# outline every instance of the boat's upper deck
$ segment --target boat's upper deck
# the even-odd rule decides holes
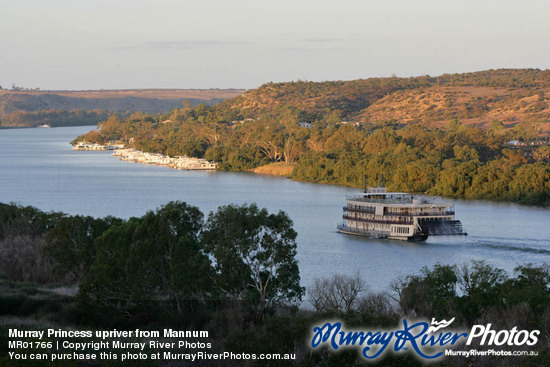
[[[404,204],[413,203],[413,195],[407,193],[397,192],[386,192],[386,187],[372,187],[366,189],[363,193],[352,195],[345,196],[347,200],[375,203],[402,203]]]
[[[385,206],[421,207],[428,207],[432,208],[437,207],[452,207],[452,204],[444,203],[433,203],[423,198],[415,198],[411,193],[393,192],[386,192],[386,187],[375,187],[366,189],[363,193],[352,195],[346,195],[346,201],[361,204],[381,204]]]
[[[413,203],[414,199],[412,195],[403,193],[395,193],[373,194],[366,194],[362,193],[364,194],[348,195],[346,197],[347,200],[376,203],[404,203],[402,204]]]

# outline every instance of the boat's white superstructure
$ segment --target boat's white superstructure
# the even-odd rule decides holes
[[[351,234],[366,235],[378,238],[384,238],[422,241],[427,239],[429,235],[465,235],[461,223],[454,218],[454,205],[446,203],[431,203],[426,200],[414,198],[412,194],[396,192],[387,192],[385,187],[366,188],[363,193],[346,198],[346,205],[343,209],[343,223],[338,226],[339,232]]]

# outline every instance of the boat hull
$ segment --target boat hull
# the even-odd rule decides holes
[[[358,232],[351,230],[347,229],[337,228],[338,232],[344,234],[354,235],[373,238],[376,239],[380,238],[384,238],[404,241],[419,242],[427,241],[428,235],[399,236],[401,237],[385,235],[377,233],[362,232]]]

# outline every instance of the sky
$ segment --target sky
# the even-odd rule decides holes
[[[6,89],[14,85],[27,88],[82,90],[98,89],[170,88],[255,88],[266,82],[345,80],[374,77],[436,75],[502,68],[550,68],[550,0],[315,0],[192,0],[0,0],[0,85]]]

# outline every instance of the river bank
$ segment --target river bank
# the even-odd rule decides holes
[[[139,216],[171,201],[183,201],[198,207],[205,215],[221,206],[231,204],[255,203],[273,213],[284,210],[293,221],[298,237],[297,255],[303,285],[308,287],[321,272],[325,276],[344,274],[352,276],[358,271],[368,280],[370,290],[386,291],[390,281],[397,277],[417,273],[422,266],[431,266],[436,263],[460,264],[474,260],[484,260],[511,273],[518,265],[528,263],[539,264],[550,261],[550,229],[547,224],[550,213],[548,209],[510,203],[469,200],[435,200],[454,203],[457,215],[469,235],[463,238],[433,237],[423,244],[404,243],[388,240],[366,239],[337,233],[336,226],[342,219],[342,210],[346,195],[357,194],[358,189],[335,185],[305,183],[274,176],[235,172],[174,170],[158,165],[132,164],[115,159],[107,151],[73,152],[68,141],[89,129],[84,126],[67,128],[2,130],[0,137],[0,173],[2,177],[0,202],[16,202],[22,205],[32,205],[44,211],[61,211],[72,215],[113,216],[126,219]]]
[[[164,166],[175,169],[188,170],[206,170],[210,171],[219,170],[219,163],[206,160],[201,158],[182,156],[171,157],[158,153],[152,153],[130,148],[114,150],[112,155],[117,157],[121,160],[144,164]],[[327,179],[321,180],[310,179],[302,177],[297,171],[298,164],[288,164],[284,162],[276,162],[243,171],[260,175],[286,178],[298,182],[331,185],[352,188],[363,188],[356,182],[349,182],[332,181]],[[458,194],[450,192],[443,194],[437,191],[433,192],[433,188],[427,191],[404,190],[400,187],[394,187],[390,184],[387,188],[391,191],[400,191],[412,193],[418,195],[428,195],[439,196],[453,199],[476,200],[484,200],[497,203],[514,203],[522,205],[537,207],[548,208],[550,205],[545,202],[539,202],[504,199],[498,197],[486,196],[480,195],[466,191],[462,194]],[[91,151],[100,150],[102,149],[77,149],[78,145],[72,150],[81,151],[86,150]],[[102,145],[95,144],[97,147]]]
[[[282,162],[275,162],[277,163],[272,163],[249,170],[247,171],[257,174],[275,176],[282,177],[291,178],[292,172],[295,166],[295,165]]]

